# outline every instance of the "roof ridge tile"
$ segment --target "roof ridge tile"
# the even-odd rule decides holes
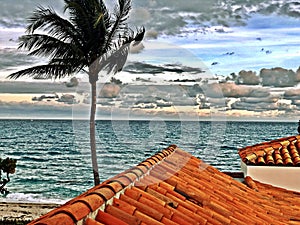
[[[65,207],[62,208],[53,215],[54,216],[60,213],[63,213],[68,215],[75,221],[73,222],[78,221],[82,219],[91,212],[90,209],[90,207],[85,203],[81,201],[77,201],[73,203],[65,206]]]
[[[79,201],[83,202],[88,205],[92,212],[93,211],[94,211],[98,209],[105,201],[105,199],[104,199],[100,196],[98,194],[88,193],[87,195],[79,198],[78,199],[77,201]]]
[[[102,188],[102,186],[90,193],[91,194],[96,194],[103,198],[105,201],[105,202],[109,200],[114,197],[116,193],[115,192],[112,187],[108,186],[104,186]]]
[[[120,192],[123,188],[122,184],[119,182],[115,180],[111,180],[113,181],[109,181],[106,185],[108,187],[109,187],[116,193]]]

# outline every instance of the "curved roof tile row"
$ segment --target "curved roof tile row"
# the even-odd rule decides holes
[[[174,151],[176,147],[175,145],[172,145],[167,148],[147,159],[136,166],[119,174],[114,177],[91,189],[79,196],[71,200],[58,208],[53,210],[47,214],[28,224],[41,225],[57,225],[74,224],[86,217],[91,213],[96,211],[119,192],[132,183],[140,177],[146,174],[152,166],[161,160],[169,155]]]
[[[118,175],[93,188],[62,206],[34,221],[30,225],[118,225],[195,225],[254,224],[272,224],[276,225],[291,224],[300,224],[300,203],[299,198],[300,194],[257,182],[248,177],[242,183],[206,164],[199,159],[173,145],[141,163],[137,166]]]
[[[300,166],[300,136],[293,136],[279,139],[251,146],[248,146],[239,150],[239,154],[243,162],[248,165],[255,165],[262,166],[266,165],[271,166]]]

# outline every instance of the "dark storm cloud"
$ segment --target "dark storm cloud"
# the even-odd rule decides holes
[[[185,72],[192,74],[194,74],[203,73],[204,71],[199,68],[195,68],[181,65],[182,64],[173,64],[155,65],[142,62],[130,62],[124,67],[123,71],[128,72],[134,74],[143,74],[147,73],[152,74],[158,74],[170,72],[181,74]]]

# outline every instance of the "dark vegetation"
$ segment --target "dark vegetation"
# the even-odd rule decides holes
[[[26,220],[7,220],[3,219],[1,220],[0,221],[0,225],[25,225],[29,223],[30,222],[32,221]]]
[[[5,187],[6,185],[10,180],[9,174],[11,174],[15,173],[16,164],[17,160],[9,158],[3,159],[0,158],[0,193],[4,195],[8,194],[9,192]]]

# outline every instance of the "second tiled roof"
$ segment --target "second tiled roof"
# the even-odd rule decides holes
[[[300,136],[291,136],[289,137],[283,138],[275,140],[268,142],[261,143],[256,145],[243,148],[239,150],[239,154],[243,162],[249,165],[257,165],[261,166],[265,165],[272,166],[300,166]]]

